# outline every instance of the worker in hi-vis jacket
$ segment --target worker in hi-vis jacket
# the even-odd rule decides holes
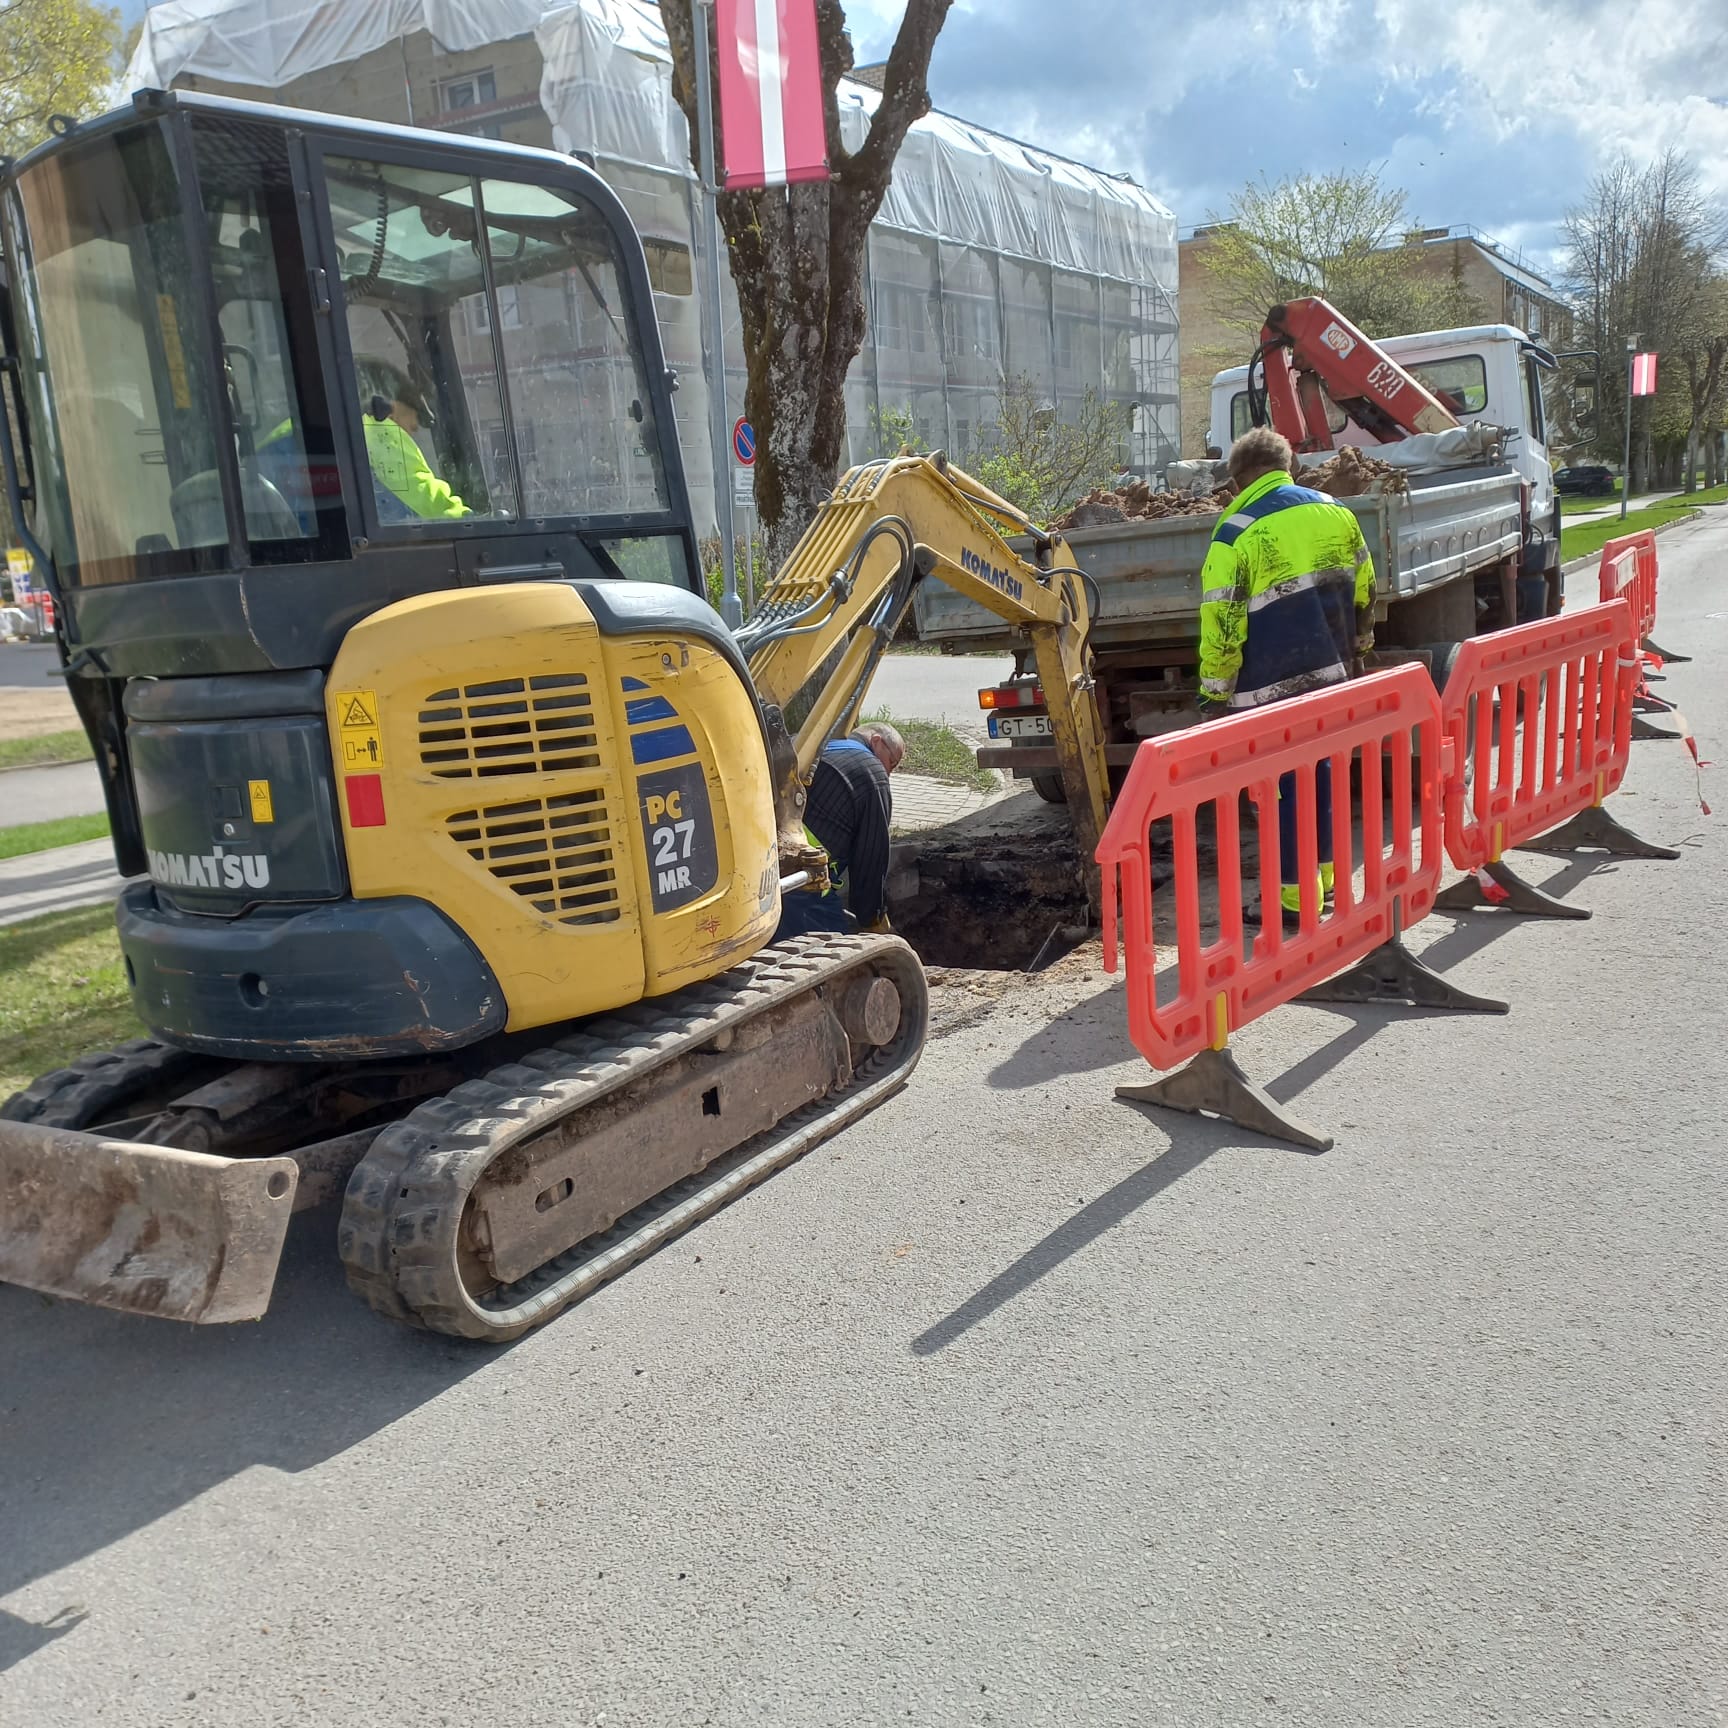
[[[1355,514],[1325,494],[1293,483],[1291,444],[1269,428],[1255,428],[1234,442],[1228,458],[1229,479],[1238,493],[1215,529],[1203,568],[1200,649],[1200,707],[1203,718],[1259,707],[1346,680],[1373,645],[1374,568]],[[1279,784],[1279,838],[1282,904],[1287,923],[1299,912],[1294,773],[1287,773]],[[1320,897],[1333,891],[1331,765],[1322,759],[1315,770]]]

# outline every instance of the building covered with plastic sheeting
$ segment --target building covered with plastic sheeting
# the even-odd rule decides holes
[[[1024,376],[1062,419],[1077,410],[1087,390],[1131,409],[1121,465],[1148,477],[1179,452],[1175,217],[1140,186],[936,112],[910,129],[867,246],[869,333],[846,384],[850,454],[855,461],[877,453],[884,418],[966,462],[988,453],[1003,384]],[[672,96],[670,54],[656,5],[637,0],[180,0],[152,7],[128,73],[127,85],[198,88],[559,148],[589,157],[627,205],[642,235],[668,360],[681,376],[675,409],[698,522],[713,521],[713,481],[695,240],[701,209],[683,113]],[[841,129],[849,148],[861,144],[879,96],[865,83],[847,81],[840,90]],[[728,410],[742,413],[744,377],[738,316],[729,277],[724,281]]]

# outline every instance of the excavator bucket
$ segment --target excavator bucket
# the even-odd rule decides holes
[[[234,1159],[24,1123],[0,1122],[0,1281],[87,1303],[194,1323],[221,1323],[261,1318],[268,1305],[297,1185],[298,1168],[288,1157]]]

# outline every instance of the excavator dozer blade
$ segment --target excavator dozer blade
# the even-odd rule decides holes
[[[124,1311],[204,1324],[258,1319],[267,1309],[293,1203],[299,1169],[289,1158],[235,1159],[24,1123],[0,1122],[0,1282]]]

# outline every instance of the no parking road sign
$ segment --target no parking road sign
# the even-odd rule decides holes
[[[736,460],[746,468],[754,464],[756,452],[756,437],[752,426],[746,418],[740,417],[735,421],[732,431],[732,446]]]

